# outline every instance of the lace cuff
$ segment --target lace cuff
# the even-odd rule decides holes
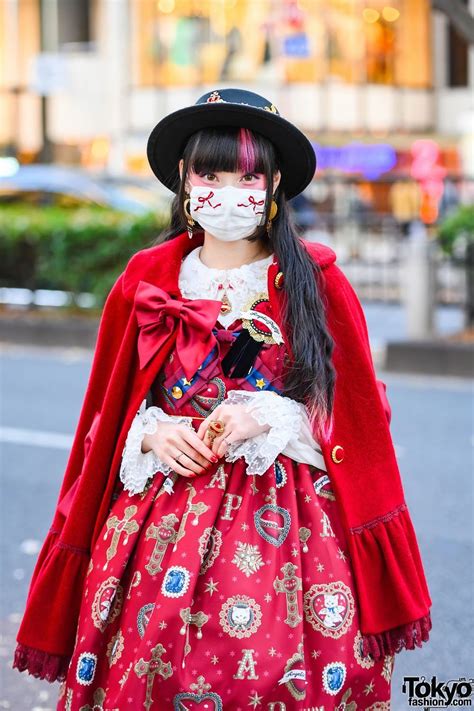
[[[302,405],[291,398],[286,397],[269,390],[263,391],[231,390],[224,402],[234,404],[247,404],[246,412],[252,415],[260,425],[269,424],[270,430],[250,438],[230,443],[225,454],[225,460],[233,462],[243,456],[247,464],[247,475],[263,475],[275,460],[278,454],[282,453],[290,441],[298,438],[303,421]]]
[[[146,398],[142,403],[130,427],[123,452],[119,477],[125,488],[131,495],[142,492],[149,478],[159,471],[166,476],[171,473],[172,468],[158,457],[153,450],[142,452],[142,441],[145,434],[152,434],[156,432],[158,422],[173,420],[177,422],[183,422],[192,427],[192,417],[169,415],[157,406],[146,407]]]

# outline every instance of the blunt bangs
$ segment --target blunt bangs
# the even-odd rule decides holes
[[[247,129],[229,126],[203,129],[190,137],[187,148],[190,148],[189,167],[197,173],[204,172],[254,172],[267,174],[276,170],[275,161],[275,154],[273,146],[269,141],[260,135]]]

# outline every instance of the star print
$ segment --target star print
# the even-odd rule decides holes
[[[324,569],[324,565],[320,563],[317,567],[318,571],[318,572],[322,572]]]
[[[264,598],[266,602],[270,602],[272,600],[272,596],[268,593],[264,596]]]
[[[185,377],[186,378],[182,378],[182,381],[184,385],[191,385],[192,383],[192,379],[191,381],[189,380]]]
[[[305,502],[309,503],[310,501],[311,503],[311,497],[310,495],[306,495],[305,498]]]
[[[214,582],[212,578],[206,583],[205,593],[206,592],[207,592],[211,595],[216,591],[217,591],[218,582]]]
[[[372,679],[370,683],[365,687],[364,692],[367,695],[372,692],[373,692],[374,688],[374,680]]]
[[[294,548],[293,547],[291,553],[294,557],[298,555],[298,550]]]
[[[338,548],[338,556],[341,560],[345,561],[347,556],[341,548]]]
[[[249,696],[250,700],[248,705],[253,706],[251,707],[256,708],[257,705],[261,705],[261,699],[264,697],[258,695],[257,692],[254,692],[253,696]]]
[[[249,526],[246,522],[242,523],[241,527],[243,531],[246,531],[249,527]]]
[[[167,625],[166,620],[165,622],[164,620],[160,622],[159,627],[162,629],[166,629]]]
[[[274,649],[273,647],[269,649],[269,652],[268,652],[271,657],[275,656],[276,652],[275,647]]]
[[[311,654],[312,654],[312,657],[316,659],[317,658],[321,655],[321,651],[319,650],[313,650]]]
[[[261,389],[262,388],[265,386],[265,380],[262,378],[256,380],[256,386]]]
[[[219,658],[215,655],[214,655],[211,660],[211,663],[216,664],[219,662]]]

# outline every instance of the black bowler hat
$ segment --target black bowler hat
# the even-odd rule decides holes
[[[291,198],[303,191],[313,178],[316,167],[316,158],[314,150],[308,138],[293,124],[282,117],[276,107],[261,95],[244,89],[228,88],[208,92],[200,97],[194,105],[188,106],[171,113],[163,118],[152,130],[147,143],[147,157],[153,172],[160,181],[173,192],[177,192],[179,183],[179,173],[178,166],[186,141],[194,132],[205,127],[232,126],[242,127],[254,130],[271,140],[277,151],[281,173],[281,182],[287,198]]]

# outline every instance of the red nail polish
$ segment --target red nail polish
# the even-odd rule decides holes
[[[218,457],[214,455],[211,458],[211,459],[215,464],[218,460]]]

